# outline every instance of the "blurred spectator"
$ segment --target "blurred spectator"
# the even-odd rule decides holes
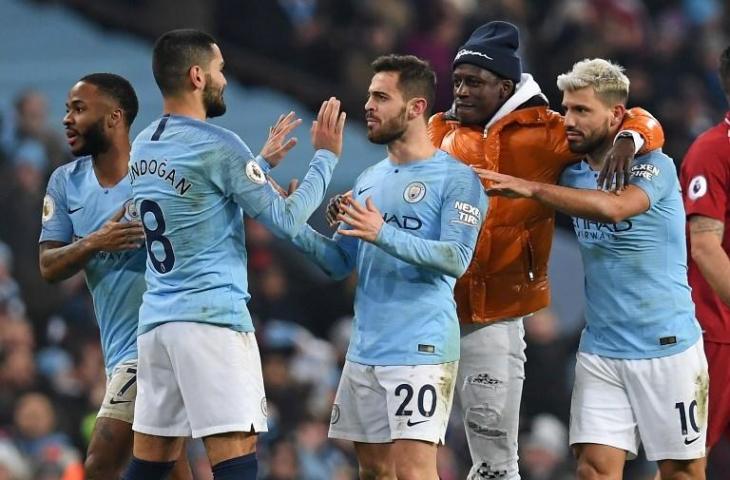
[[[349,465],[346,456],[327,438],[329,423],[309,417],[299,424],[296,433],[297,452],[301,472],[298,478],[302,480],[316,480],[333,478],[338,470],[346,469]]]
[[[520,474],[524,480],[570,480],[575,478],[574,467],[566,460],[568,453],[568,434],[566,426],[557,418],[549,414],[540,414],[533,419],[530,431],[519,441],[522,448],[520,459]]]
[[[274,261],[270,261],[262,271],[258,272],[256,284],[252,286],[252,298],[249,304],[251,311],[264,321],[275,319],[297,322],[301,322],[305,313],[290,288],[288,278],[281,266]]]
[[[268,471],[263,477],[264,480],[300,480],[300,472],[297,453],[294,444],[288,440],[279,440],[272,445],[270,451],[270,457],[267,459]]]
[[[33,149],[32,160],[34,167],[39,170],[44,179],[49,172],[69,160],[70,156],[62,138],[48,123],[48,111],[47,100],[40,92],[30,89],[20,93],[16,98],[14,105],[14,117],[9,117],[2,133],[2,145],[7,157],[16,164],[22,159],[28,160],[28,148]]]
[[[30,480],[31,469],[29,463],[23,457],[14,444],[7,438],[0,438],[0,480]]]
[[[404,51],[429,61],[437,76],[437,84],[435,108],[434,112],[447,110],[451,107],[452,99],[452,85],[451,78],[453,57],[457,48],[463,40],[462,35],[462,18],[457,10],[446,0],[423,0],[417,10],[415,30],[406,40],[403,47]]]
[[[25,312],[25,306],[21,299],[20,288],[18,284],[12,276],[13,260],[13,255],[9,246],[0,240],[0,304],[4,310],[8,311],[12,315],[19,315]]]
[[[35,479],[44,480],[70,480],[83,478],[79,453],[72,447],[68,438],[64,433],[55,430],[56,426],[56,418],[50,399],[41,393],[27,393],[19,398],[14,412],[14,442],[21,452],[35,467]]]
[[[526,349],[525,353],[528,359],[525,365],[525,379],[521,411],[522,417],[531,418],[547,412],[567,424],[569,418],[570,398],[572,383],[572,373],[567,365],[572,366],[572,358],[577,348],[577,338],[563,338],[559,336],[558,319],[549,308],[537,312],[524,320]]]

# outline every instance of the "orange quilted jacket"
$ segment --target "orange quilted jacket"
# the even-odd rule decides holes
[[[491,323],[504,318],[522,316],[534,312],[549,305],[550,294],[547,269],[554,229],[554,210],[534,200],[491,197],[488,214],[481,230],[473,259],[466,273],[456,282],[455,293],[459,319],[463,323]],[[581,159],[569,151],[562,116],[543,105],[515,110],[491,125],[486,133],[481,126],[461,126],[458,122],[447,120],[443,113],[436,114],[429,120],[429,133],[435,146],[449,153],[464,163],[539,182],[557,183],[564,167]],[[664,134],[658,121],[642,108],[628,109],[622,128],[640,132],[646,141],[641,152],[663,147]]]

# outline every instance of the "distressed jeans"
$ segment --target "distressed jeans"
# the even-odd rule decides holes
[[[523,316],[500,321],[489,325],[470,324],[461,326],[461,358],[458,371],[456,395],[462,409],[467,438],[473,465],[466,479],[470,480],[492,479],[507,480],[520,480],[518,469],[518,439],[519,411],[524,379],[525,348]]]

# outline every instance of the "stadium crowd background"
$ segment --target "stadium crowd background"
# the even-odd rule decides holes
[[[631,83],[631,104],[645,107],[660,119],[668,139],[664,150],[678,163],[697,134],[720,120],[727,106],[716,75],[717,57],[730,40],[730,6],[719,0],[225,0],[207,2],[164,0],[116,0],[105,2],[72,0],[53,2],[82,13],[90,22],[118,31],[131,32],[149,41],[166,29],[183,26],[204,28],[220,39],[229,66],[229,79],[282,91],[298,102],[312,107],[328,95],[343,97],[350,122],[357,122],[371,74],[368,63],[378,55],[391,52],[413,53],[429,60],[439,75],[438,110],[450,107],[450,72],[454,53],[473,28],[489,20],[506,19],[520,26],[524,69],[535,76],[555,108],[560,104],[554,78],[582,57],[611,58],[626,66]],[[41,205],[47,179],[54,168],[70,160],[58,119],[49,113],[49,104],[62,102],[34,90],[30,79],[25,90],[1,94],[6,108],[0,115],[0,382],[0,479],[78,479],[78,468],[104,389],[104,372],[92,306],[82,276],[55,285],[44,284],[38,272],[37,251]],[[354,280],[332,283],[294,251],[254,222],[246,223],[252,300],[249,307],[257,322],[272,430],[261,439],[262,477],[271,480],[341,480],[357,478],[352,446],[326,439],[330,409],[348,340]],[[559,480],[573,478],[566,430],[579,321],[546,310],[527,320],[527,375],[522,409],[521,472],[525,480]],[[446,447],[440,450],[441,479],[464,479],[469,459],[459,415],[453,414]],[[708,479],[724,479],[730,469],[730,450],[725,442],[716,448]],[[189,448],[197,479],[211,478],[201,445],[192,441]],[[652,478],[654,466],[640,461],[629,463],[628,480]],[[580,292],[568,292],[561,301],[570,303]],[[0,0],[0,15],[11,0]],[[160,14],[174,6],[175,16]],[[252,112],[228,112],[232,115],[248,115]]]

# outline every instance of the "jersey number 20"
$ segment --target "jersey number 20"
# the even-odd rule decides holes
[[[156,202],[149,200],[143,200],[140,205],[140,213],[146,238],[146,246],[149,258],[156,271],[162,274],[169,272],[174,267],[175,257],[172,245],[169,239],[164,236],[166,225],[162,210]],[[153,242],[158,242],[163,246],[164,252],[164,257],[158,260],[152,249]],[[156,224],[156,228],[150,229],[145,221],[145,217],[147,213],[153,214]]]

